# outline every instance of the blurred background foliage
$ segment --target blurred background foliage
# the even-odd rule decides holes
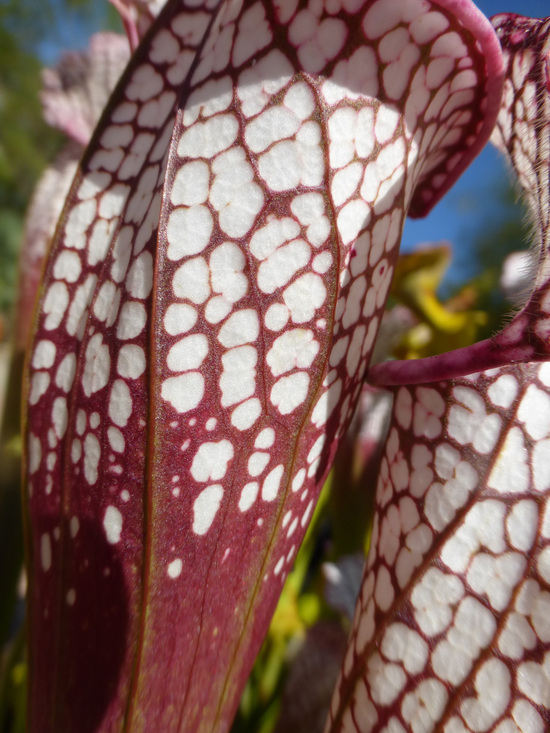
[[[48,126],[43,119],[39,95],[41,84],[40,72],[45,63],[54,63],[62,51],[86,45],[89,34],[98,28],[120,30],[121,26],[115,10],[106,2],[91,2],[87,0],[0,0],[0,341],[9,337],[10,316],[15,296],[17,268],[17,254],[22,235],[24,214],[34,187],[42,171],[53,158],[63,142],[62,134]]]
[[[306,539],[285,586],[275,617],[246,689],[233,733],[315,732],[325,717],[350,621],[343,598],[346,581],[353,590],[368,543],[369,527],[385,417],[390,404],[382,395],[365,394],[365,409],[357,418],[322,497]],[[380,339],[379,358],[389,355],[401,358],[416,358],[463,346],[495,333],[511,306],[499,285],[504,257],[526,246],[524,213],[509,182],[501,178],[485,191],[484,206],[472,215],[471,201],[463,200],[464,224],[460,241],[411,245],[397,267],[385,327]],[[121,29],[116,13],[107,2],[84,0],[0,0],[0,343],[8,344],[17,278],[17,258],[26,208],[38,177],[63,144],[64,136],[44,123],[39,96],[41,67],[55,62],[63,51],[84,48],[92,31]],[[0,733],[23,733],[25,674],[21,589],[21,530],[17,520],[19,443],[10,433],[8,445],[1,445],[0,525],[0,629]],[[363,419],[367,407],[375,417],[370,438]],[[307,694],[290,700],[286,682]],[[347,562],[346,570],[337,563]]]

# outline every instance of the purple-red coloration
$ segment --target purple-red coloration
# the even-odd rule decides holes
[[[42,288],[28,370],[27,450],[30,588],[30,731],[227,731],[245,681],[340,440],[353,414],[389,289],[405,214],[425,214],[482,146],[494,125],[502,88],[502,60],[496,35],[472,3],[460,0],[328,0],[299,7],[297,2],[168,2],[146,35],[108,106],[79,169],[60,222]]]

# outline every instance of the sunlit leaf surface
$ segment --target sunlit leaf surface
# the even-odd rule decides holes
[[[169,0],[132,60],[82,161],[65,209],[43,283],[28,373],[28,481],[30,593],[30,731],[224,731],[229,728],[241,691],[341,438],[353,413],[389,289],[405,214],[423,215],[447,189],[489,137],[499,107],[502,61],[496,36],[485,18],[468,2],[413,0],[350,0],[299,7],[295,2],[187,2]]]
[[[431,381],[426,385],[396,387],[393,417],[378,483],[372,542],[342,673],[333,702],[327,731],[403,733],[416,730],[450,733],[548,731],[550,724],[550,361],[514,364],[513,360],[547,359],[548,340],[546,331],[549,160],[548,133],[548,22],[499,15],[494,21],[503,45],[507,68],[506,87],[495,139],[508,151],[533,212],[540,251],[539,270],[530,304],[491,344],[492,355],[511,364],[449,381],[435,381],[450,371],[487,364],[488,344],[413,363],[379,365],[373,375],[382,383]]]
[[[550,471],[550,365],[532,365],[511,367],[450,382],[399,389],[377,489],[377,504],[372,541],[342,675],[333,703],[330,731],[401,731],[418,730],[459,731],[516,730],[543,733],[550,722]]]

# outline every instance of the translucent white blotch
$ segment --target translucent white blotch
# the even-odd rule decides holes
[[[273,386],[270,395],[270,400],[277,408],[280,413],[284,415],[289,414],[295,410],[298,406],[304,402],[307,396],[310,381],[309,376],[306,372],[297,372],[286,377],[280,378]]]
[[[491,402],[497,406],[505,408],[509,408],[512,404],[516,397],[518,392],[518,384],[516,378],[508,373],[498,378],[488,389],[488,395]]]
[[[52,341],[46,340],[40,340],[36,346],[32,359],[32,367],[36,369],[48,369],[54,364],[56,353],[56,346]]]
[[[220,506],[223,495],[223,487],[219,484],[212,484],[205,488],[196,498],[193,507],[193,532],[198,535],[203,535],[207,533],[211,526],[218,510]]]
[[[265,501],[270,502],[275,499],[279,490],[280,484],[284,471],[284,467],[281,463],[273,469],[267,476],[264,481],[262,487],[262,499]]]
[[[503,446],[498,453],[487,483],[488,487],[495,489],[502,493],[521,493],[527,490],[529,482],[528,456],[523,433],[519,427],[514,426],[509,431]]]
[[[254,443],[254,447],[260,449],[264,448],[268,448],[272,446],[275,440],[275,431],[271,428],[264,428],[258,435]]]
[[[101,450],[99,441],[93,434],[88,433],[84,440],[84,472],[87,482],[91,485],[96,483],[98,476],[98,466],[101,455]]]
[[[199,482],[216,481],[222,479],[225,475],[227,471],[228,463],[233,457],[234,451],[232,443],[227,440],[222,440],[218,442],[206,442],[201,445],[194,457],[191,468],[191,473],[194,479]]]
[[[259,398],[252,398],[240,404],[231,414],[231,424],[239,430],[241,431],[248,430],[254,424],[261,414],[261,404]]]
[[[120,427],[126,427],[132,411],[132,399],[130,391],[125,381],[118,378],[113,384],[111,391],[108,410],[109,416],[114,423]]]
[[[255,341],[259,333],[259,322],[257,312],[252,309],[245,309],[236,312],[224,323],[218,335],[218,340],[227,348],[235,347]]]
[[[46,372],[40,371],[33,374],[31,382],[31,388],[29,398],[29,403],[33,405],[37,404],[40,399],[46,392],[50,384],[50,375]]]
[[[189,372],[178,376],[165,379],[162,384],[161,391],[162,398],[171,404],[178,413],[182,414],[196,408],[203,398],[205,386],[204,377],[198,372]]]
[[[107,540],[111,544],[117,544],[120,540],[123,520],[122,515],[118,509],[112,505],[107,507],[103,521],[103,525]]]
[[[146,359],[144,350],[141,346],[134,344],[122,345],[117,360],[117,372],[122,377],[132,379],[137,379],[142,375],[146,367]]]
[[[177,578],[181,574],[183,566],[182,560],[180,558],[176,558],[168,564],[167,569],[167,575],[173,579]]]
[[[292,492],[298,492],[301,488],[305,480],[306,474],[306,469],[302,468],[297,473],[294,478],[292,482]]]
[[[240,511],[244,513],[254,504],[258,495],[259,487],[258,482],[250,482],[245,485],[242,490],[238,505]]]
[[[319,351],[319,342],[314,339],[314,334],[310,329],[297,328],[286,332],[276,339],[266,357],[267,363],[270,367],[273,376],[279,376],[297,367],[303,369],[309,368]]]
[[[526,432],[536,441],[545,438],[550,434],[550,396],[545,392],[539,389],[535,385],[530,385],[527,390],[519,406],[517,416],[519,421],[525,424]]]

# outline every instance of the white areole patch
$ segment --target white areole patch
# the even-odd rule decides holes
[[[268,294],[272,294],[279,288],[285,285],[302,269],[309,263],[311,251],[309,246],[303,239],[295,239],[289,243],[280,247],[266,259],[261,264],[258,271],[258,286],[264,292]]]
[[[203,118],[209,117],[227,109],[231,103],[233,96],[233,84],[229,75],[218,79],[210,79],[200,86],[196,87],[190,96],[186,104],[183,119],[185,127],[191,126],[198,118],[201,113]],[[181,16],[188,18],[191,16]]]
[[[120,299],[120,291],[111,280],[107,280],[100,287],[93,305],[93,312],[97,319],[102,322],[108,322],[109,326],[115,321],[110,319],[114,311],[115,318]]]
[[[511,692],[510,688],[511,676],[509,669],[503,661],[493,658],[484,662],[477,672],[474,685],[477,697],[468,697],[462,701],[460,708],[463,718],[470,729],[476,731],[489,730],[505,712],[511,700]]]
[[[239,76],[239,82],[236,88],[241,104],[243,114],[248,118],[257,114],[268,104],[271,97],[283,88],[294,75],[294,70],[290,62],[278,49],[274,49],[252,66],[248,66]]]
[[[547,437],[550,433],[550,396],[545,392],[538,388],[534,385],[530,385],[527,390],[520,403],[517,414],[518,420],[523,423],[528,434],[535,442]]]
[[[255,389],[256,366],[258,357],[256,349],[251,346],[242,346],[230,350],[224,353],[221,360],[223,369],[220,379],[220,387],[222,394],[221,407],[228,407],[253,396]]]
[[[249,429],[256,421],[260,417],[262,410],[261,403],[258,398],[252,398],[242,403],[236,408],[233,411],[231,415],[231,424],[239,430],[243,431]]]
[[[364,107],[358,112],[350,107],[338,107],[329,120],[328,127],[330,140],[329,155],[331,167],[336,168],[343,168],[350,164],[355,156],[364,159],[368,158],[374,150],[375,140],[373,127],[374,121],[374,112],[371,106]],[[359,49],[359,53],[365,50],[368,54],[372,49]],[[348,88],[345,93],[350,93]]]
[[[302,121],[293,111],[284,106],[277,106],[268,108],[250,122],[245,129],[245,140],[249,148],[256,153],[262,152],[276,142],[283,139],[292,137],[298,130]]]
[[[114,423],[120,427],[125,427],[132,412],[132,400],[129,388],[124,380],[118,379],[113,384],[110,395],[108,412],[111,419]]]
[[[272,39],[272,32],[265,16],[265,10],[260,2],[256,2],[243,13],[239,22],[239,30],[235,40],[232,56],[232,63],[236,68],[252,57],[259,51],[267,46]]]
[[[176,558],[168,564],[167,569],[167,575],[172,579],[179,577],[182,571],[183,565],[181,558]]]
[[[146,311],[142,303],[135,301],[131,301],[123,304],[118,315],[117,329],[116,334],[118,339],[125,340],[129,340],[135,338],[142,332],[145,327],[147,319]]]
[[[393,623],[388,628],[382,640],[381,651],[388,660],[395,662],[401,662],[409,674],[413,675],[420,674],[424,669],[428,660],[429,654],[429,650],[428,646],[420,634],[410,629],[404,623]]]
[[[260,475],[264,471],[270,460],[271,456],[269,452],[255,451],[250,457],[248,461],[248,472],[251,476],[256,477]]]
[[[112,254],[112,264],[110,272],[112,278],[116,283],[121,283],[125,278],[131,255],[134,231],[132,226],[125,226],[120,231],[114,243]]]
[[[231,315],[221,328],[218,335],[218,339],[223,346],[227,348],[236,347],[253,342],[258,338],[259,332],[259,321],[257,312],[252,309],[246,309],[236,312]]]
[[[196,304],[202,304],[207,300],[211,293],[210,286],[210,271],[207,263],[204,257],[197,257],[187,261],[176,270],[173,277],[173,281],[172,285],[174,294],[179,298],[184,298],[191,301]]]
[[[72,385],[76,371],[76,357],[74,353],[66,355],[60,363],[56,373],[55,382],[56,386],[63,390],[64,392],[68,393]]]
[[[258,435],[253,446],[258,449],[263,449],[270,448],[274,444],[275,440],[275,432],[273,428],[264,428]]]
[[[337,378],[329,387],[318,399],[311,416],[311,422],[319,428],[326,423],[336,407],[340,399],[342,388],[342,380]]]
[[[414,587],[411,597],[415,619],[423,633],[430,637],[438,635],[447,629],[453,619],[454,607],[463,597],[465,592],[462,581],[456,575],[446,574],[437,568],[431,567],[426,573],[420,582]]]
[[[284,467],[281,463],[269,472],[265,479],[262,486],[261,496],[264,501],[269,502],[274,501],[277,496],[284,471]]]
[[[248,278],[243,272],[246,262],[245,256],[238,245],[232,242],[224,242],[213,250],[210,256],[209,262],[211,273],[212,290],[222,296],[230,304],[235,303],[245,295],[248,289]]]
[[[325,250],[314,257],[312,264],[312,269],[319,274],[325,274],[330,268],[332,264],[334,259],[332,253],[327,250]]]
[[[503,446],[499,451],[487,482],[487,486],[502,493],[521,493],[527,491],[529,482],[529,476],[528,455],[522,430],[515,425],[509,431]]]
[[[121,347],[117,360],[117,371],[120,376],[124,378],[137,379],[144,373],[146,366],[145,352],[141,346],[133,344],[126,344]]]
[[[498,378],[488,389],[488,395],[491,402],[497,406],[502,407],[506,409],[510,407],[514,401],[518,393],[518,384],[516,378],[508,373]]]
[[[460,604],[455,614],[454,623],[447,632],[446,638],[439,642],[432,654],[431,660],[433,670],[441,680],[449,682],[454,685],[461,684],[471,670],[474,660],[478,657],[481,650],[488,646],[494,636],[496,625],[495,618],[491,611],[471,596],[467,596]]]
[[[270,219],[267,224],[255,232],[250,241],[249,250],[258,260],[264,260],[270,257],[282,244],[298,237],[300,233],[300,229],[296,221],[288,216],[281,219]]]
[[[101,455],[101,449],[98,439],[92,434],[88,433],[84,440],[84,474],[87,481],[90,485],[94,485],[96,483],[98,476],[98,466]]]
[[[265,316],[265,324],[268,329],[275,332],[282,330],[286,325],[290,317],[290,312],[287,306],[281,303],[272,303],[267,310]]]
[[[148,297],[151,291],[153,283],[153,262],[152,255],[148,252],[143,252],[132,264],[125,280],[125,285],[127,290],[132,297],[138,299],[144,299]]]
[[[302,487],[304,483],[306,476],[306,468],[301,468],[296,474],[292,482],[292,490],[294,493],[299,491]]]
[[[55,330],[60,324],[66,312],[69,302],[69,292],[67,286],[62,282],[54,282],[49,288],[44,299],[43,312],[47,315],[43,325],[46,330]]]
[[[213,227],[212,215],[207,207],[203,205],[196,205],[186,208],[182,207],[174,209],[170,215],[167,226],[166,235],[168,241],[167,258],[176,262],[186,256],[198,254],[204,250],[209,243]]]
[[[196,123],[184,132],[178,144],[178,155],[182,158],[212,158],[222,151],[230,147],[236,141],[239,131],[239,125],[235,116],[230,114],[216,116],[203,123]]]
[[[501,434],[502,419],[497,413],[487,414],[485,402],[478,393],[467,387],[458,386],[453,388],[453,395],[464,407],[460,405],[453,405],[449,411],[448,426],[449,435],[462,444],[471,443],[476,451],[484,455],[488,454],[494,447]]]
[[[506,508],[503,502],[491,499],[475,503],[465,518],[463,523],[444,545],[441,551],[441,559],[454,573],[465,573],[473,557],[483,546],[496,555],[506,551],[504,520]]]
[[[193,505],[193,532],[198,535],[203,535],[207,533],[210,528],[219,509],[223,495],[223,487],[219,484],[212,484],[205,488],[196,498]]]
[[[110,357],[108,345],[103,343],[103,335],[97,332],[90,340],[86,349],[84,372],[82,378],[82,386],[85,394],[88,398],[94,393],[105,387],[108,383],[110,370]]]
[[[194,479],[199,482],[217,481],[223,478],[226,474],[229,461],[233,458],[234,454],[233,444],[227,440],[222,440],[218,442],[206,442],[201,445],[194,457],[190,471]]]
[[[29,435],[28,448],[28,461],[29,465],[28,467],[29,475],[33,475],[37,471],[40,466],[42,455],[41,443],[39,438],[31,432]]]
[[[179,170],[175,178],[170,196],[171,201],[174,206],[182,205],[191,206],[205,203],[208,199],[210,170],[207,164],[203,161],[193,161],[182,166]]]
[[[196,323],[198,316],[198,312],[193,306],[182,303],[173,303],[168,308],[164,317],[164,327],[169,335],[178,335],[189,331]]]
[[[121,431],[117,428],[113,426],[110,426],[107,432],[109,443],[113,451],[120,453],[124,452],[125,446],[125,440],[123,435]]]
[[[212,166],[215,177],[210,189],[209,200],[211,204],[218,213],[218,222],[221,229],[230,237],[238,238],[243,236],[249,232],[253,225],[256,217],[260,212],[264,203],[264,196],[262,190],[254,181],[254,171],[247,159],[247,153],[239,147],[230,150],[217,157]]]
[[[162,384],[161,391],[161,395],[163,399],[171,404],[178,413],[182,414],[196,408],[200,403],[204,395],[205,387],[204,377],[198,372],[188,372],[177,376],[165,379]]]
[[[68,411],[66,398],[62,397],[58,397],[54,401],[52,408],[52,421],[55,433],[58,439],[62,439],[66,430],[68,422]]]
[[[538,528],[539,518],[539,512],[537,503],[530,500],[523,500],[514,505],[511,509],[506,520],[506,525],[512,546],[522,552],[528,552],[534,544]]]
[[[270,395],[270,400],[280,413],[284,415],[289,414],[305,401],[308,392],[310,380],[309,375],[305,372],[301,371],[281,378],[273,385]]]
[[[294,189],[301,184],[310,187],[320,186],[324,175],[324,163],[322,151],[320,145],[321,134],[319,126],[316,122],[309,121],[303,124],[297,133],[294,140],[284,140],[275,144],[265,153],[259,157],[259,173],[271,189],[277,192]]]
[[[176,342],[170,349],[167,356],[167,365],[170,370],[176,372],[183,372],[199,369],[208,354],[209,349],[208,340],[204,334],[193,334]]]
[[[59,254],[54,264],[53,275],[57,280],[64,280],[71,283],[76,282],[79,278],[82,270],[82,266],[80,257],[77,252],[64,250]]]
[[[243,513],[249,510],[256,500],[259,490],[259,486],[258,482],[250,482],[245,485],[242,489],[238,505],[239,506],[239,510]]]
[[[295,368],[308,369],[319,352],[319,342],[315,340],[313,332],[308,329],[298,328],[286,332],[276,339],[266,357],[267,363],[270,367],[273,376],[279,376]]]
[[[35,369],[48,369],[53,366],[56,354],[56,346],[52,341],[46,340],[41,340],[36,345],[32,360],[32,367]]]
[[[106,509],[103,521],[103,525],[108,543],[112,544],[116,544],[120,541],[123,522],[122,513],[115,507],[111,505]]]
[[[283,298],[286,305],[290,311],[293,323],[304,323],[311,320],[315,315],[315,311],[323,305],[326,299],[326,289],[322,279],[319,275],[312,273],[305,273],[286,288],[283,294]]]

